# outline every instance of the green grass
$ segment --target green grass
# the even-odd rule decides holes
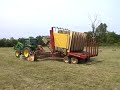
[[[29,62],[24,60],[18,59],[14,56],[14,50],[11,48],[0,48],[0,89],[3,90],[15,90],[13,89],[20,90],[66,90],[120,90],[120,48],[115,48],[107,47],[105,48],[100,48],[99,56],[91,59],[92,61],[87,63],[72,65],[74,64],[66,64],[63,62],[56,60],[46,60],[35,62]]]

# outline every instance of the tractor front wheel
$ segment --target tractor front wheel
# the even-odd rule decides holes
[[[19,50],[16,50],[15,55],[17,58],[20,58],[20,54],[21,54]]]

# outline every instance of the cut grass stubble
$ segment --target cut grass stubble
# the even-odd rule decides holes
[[[112,89],[119,90],[120,86],[120,49],[118,48],[115,49],[117,50],[113,50],[113,48],[107,47],[105,48],[101,47],[100,49],[99,56],[95,57],[96,58],[91,58],[91,62],[80,64],[75,64],[77,65],[71,64],[67,64],[63,62],[56,60],[44,60],[36,62],[29,62],[24,60],[18,59],[14,56],[14,52],[16,52],[11,48],[0,48],[0,89],[11,89],[11,90],[15,89],[22,90],[20,89],[35,90],[47,90],[51,89],[56,90],[78,90],[82,89],[95,90],[97,89],[102,90],[110,90]]]

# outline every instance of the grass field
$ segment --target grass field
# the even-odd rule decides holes
[[[91,62],[78,64],[74,65],[72,64],[66,64],[63,62],[56,60],[46,60],[35,62],[30,62],[23,60],[22,60],[15,58],[14,54],[14,50],[11,48],[0,48],[0,89],[3,90],[15,90],[13,89],[20,90],[66,90],[120,90],[120,48],[113,48],[108,47],[104,48],[100,48],[99,56],[91,59]]]

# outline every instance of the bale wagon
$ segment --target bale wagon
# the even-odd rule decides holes
[[[90,59],[90,57],[93,57],[98,55],[98,45],[95,39],[95,38],[90,37],[89,38],[87,33],[83,33],[71,31],[70,30],[56,27],[52,27],[50,31],[50,43],[48,45],[48,49],[49,47],[50,52],[46,52],[44,48],[40,45],[38,45],[36,49],[31,54],[31,50],[30,52],[29,48],[26,48],[26,53],[25,52],[24,50],[23,52],[23,56],[25,56],[24,54],[26,54],[27,52],[28,53],[26,57],[24,57],[31,61],[34,61],[36,59],[44,57],[42,56],[49,57],[59,57],[64,59],[62,60],[66,63],[69,63],[76,64],[80,61],[78,60],[86,60],[86,61]],[[44,38],[43,37],[43,41],[46,43],[48,43],[49,41]]]

